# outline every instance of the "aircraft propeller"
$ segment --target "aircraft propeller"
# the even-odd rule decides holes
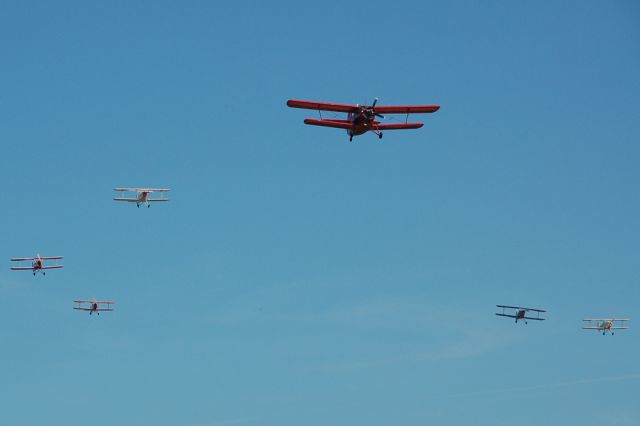
[[[373,102],[371,106],[368,109],[371,114],[380,118],[384,119],[384,116],[381,114],[375,112],[375,107],[379,99],[379,98],[375,97]]]

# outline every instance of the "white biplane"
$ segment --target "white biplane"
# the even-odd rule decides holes
[[[547,311],[533,308],[514,306],[496,305],[498,308],[502,308],[502,313],[496,313],[497,316],[502,316],[507,317],[514,318],[516,323],[520,320],[524,320],[525,324],[527,324],[527,320],[532,320],[541,321],[546,319],[540,317],[540,313],[544,313]],[[527,312],[535,312],[538,314],[535,316],[527,316]],[[505,309],[509,309],[514,311],[511,313],[505,313]]]
[[[100,312],[109,311],[115,310],[111,306],[116,302],[110,301],[99,301],[95,300],[77,300],[73,301],[78,305],[72,309],[84,311],[88,311],[90,315],[95,312],[96,312],[99,316]],[[101,305],[106,305],[106,307],[101,307]]]
[[[52,265],[46,266],[44,263],[45,260],[58,260],[63,259],[63,256],[57,256],[43,257],[38,254],[36,257],[24,258],[11,258],[10,260],[13,262],[22,262],[31,261],[31,266],[19,266],[11,267],[11,270],[32,270],[34,277],[38,271],[45,275],[45,270],[50,269],[56,269],[63,268],[63,265]]]
[[[116,197],[112,200],[118,201],[131,202],[136,203],[137,207],[139,208],[141,204],[146,204],[149,208],[151,202],[165,202],[170,200],[164,197],[164,193],[170,191],[170,189],[156,188],[114,188],[114,191],[124,193],[131,193],[136,194],[135,197]],[[161,198],[149,198],[149,195],[153,193],[160,193]]]
[[[625,326],[625,322],[629,321],[629,319],[615,319],[617,318],[599,319],[590,318],[581,320],[588,323],[590,325],[582,327],[582,329],[591,330],[596,330],[601,331],[604,336],[608,331],[614,336],[614,330],[621,330],[630,328]],[[621,324],[617,326],[616,323]]]

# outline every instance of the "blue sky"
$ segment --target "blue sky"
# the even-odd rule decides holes
[[[0,6],[1,93],[2,254],[7,263],[0,272],[1,424],[145,424],[203,426],[238,425],[441,425],[568,424],[625,426],[640,424],[640,345],[634,320],[628,332],[605,337],[579,330],[581,317],[613,315],[639,317],[639,228],[640,8],[635,2],[378,2],[135,2],[7,2]],[[443,106],[420,130],[357,137],[351,145],[345,132],[302,125],[313,112],[285,108],[288,98],[354,103],[370,102],[376,95],[382,104],[434,103]],[[141,209],[111,201],[115,186],[164,186],[172,188],[170,203]],[[9,271],[10,256],[65,255],[65,268],[44,277]],[[493,316],[496,303],[548,308],[548,321],[520,326]],[[117,311],[95,318],[71,310],[74,298],[114,298]]]

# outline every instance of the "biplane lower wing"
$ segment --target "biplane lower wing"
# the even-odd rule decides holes
[[[116,197],[112,199],[116,201],[133,202],[165,202],[170,200],[168,199],[154,199],[148,198],[145,200],[141,200],[137,198]]]
[[[512,318],[518,318],[514,315],[504,314],[500,313],[496,313],[495,315],[500,316]]]
[[[58,269],[63,268],[63,265],[53,265],[51,266],[43,266],[36,269],[43,269],[41,270],[50,269]],[[31,267],[11,267],[11,270],[33,270],[37,268]]]
[[[287,100],[287,106],[294,108],[317,110],[348,113],[353,112],[358,112],[359,107],[355,105],[330,103],[312,101],[296,100]]]
[[[588,327],[582,327],[582,329],[591,330],[605,330],[605,329],[604,327],[600,326],[599,327],[595,326],[592,326]],[[623,327],[613,327],[605,328],[608,330],[614,330],[625,329],[629,329],[629,327],[625,327],[627,326]]]
[[[381,130],[379,131],[388,130],[396,130],[413,129],[417,129],[423,127],[424,123],[402,123],[398,124],[377,124],[375,127],[376,130]]]
[[[353,126],[351,122],[347,120],[326,120],[308,119],[304,119],[304,123],[308,125],[313,125],[317,126],[337,128],[344,129],[351,129]]]
[[[87,311],[97,312],[106,311],[112,311],[115,309],[111,308],[97,308],[95,309],[83,307],[75,307],[72,309],[76,310]]]

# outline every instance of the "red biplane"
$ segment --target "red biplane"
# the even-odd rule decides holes
[[[44,266],[44,260],[59,260],[64,258],[61,256],[41,257],[39,254],[35,257],[27,258],[15,258],[9,259],[13,262],[18,262],[31,261],[31,266],[19,266],[11,267],[11,270],[28,270],[32,271],[34,276],[36,275],[36,272],[41,272],[44,276],[45,274],[44,270],[51,269],[56,269],[63,268],[63,265],[56,265]]]
[[[76,300],[73,302],[78,305],[72,309],[76,309],[74,310],[88,311],[90,315],[95,312],[99,315],[100,312],[107,311],[113,311],[111,305],[116,302],[110,301],[84,300]],[[101,305],[107,305],[104,309]]]
[[[352,141],[353,137],[372,130],[381,139],[385,130],[417,129],[423,126],[421,122],[409,123],[408,116],[412,113],[432,113],[437,111],[440,107],[436,105],[390,106],[376,106],[378,98],[375,98],[372,106],[360,105],[340,104],[299,100],[287,100],[288,107],[316,110],[320,112],[320,119],[305,119],[304,124],[345,129]],[[406,114],[407,118],[404,123],[382,123],[375,118],[384,118],[383,114]],[[327,111],[347,113],[347,119],[323,119],[321,111]]]

